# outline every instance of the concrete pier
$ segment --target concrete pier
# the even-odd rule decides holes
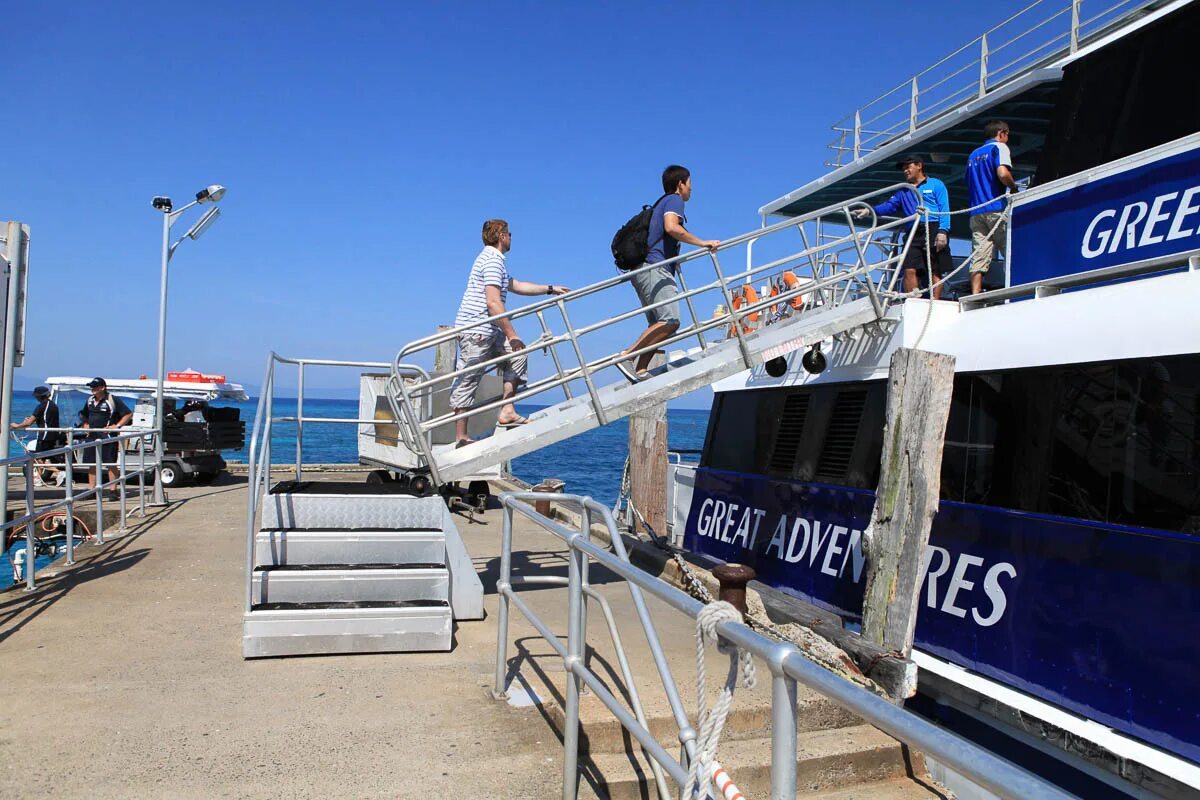
[[[212,486],[173,489],[170,507],[130,521],[130,532],[101,546],[81,545],[73,568],[56,562],[38,574],[39,589],[30,595],[17,586],[0,595],[0,796],[8,798],[244,797],[535,798],[561,794],[561,662],[520,615],[513,613],[510,643],[510,702],[491,699],[500,513],[489,510],[478,523],[457,515],[456,522],[483,578],[489,619],[457,624],[453,652],[246,660],[240,657],[245,549],[245,477],[225,474]],[[937,797],[905,774],[923,774],[919,760],[906,759],[896,743],[822,699],[802,692],[801,777],[811,797]],[[599,702],[584,702],[583,724],[593,755],[584,764],[581,797],[644,796],[647,771]],[[593,581],[612,602],[653,728],[670,751],[678,750],[661,688],[622,583],[593,569]],[[739,692],[730,724],[728,759],[721,759],[744,787],[765,796],[761,763],[769,754],[765,693]],[[653,612],[689,709],[694,706],[694,641],[691,621],[660,605]],[[518,516],[515,524],[514,571],[567,574],[559,541]],[[530,587],[521,595],[565,637],[565,589]],[[616,661],[598,611],[589,620],[593,664],[616,687]]]

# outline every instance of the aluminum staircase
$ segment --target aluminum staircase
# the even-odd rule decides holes
[[[584,343],[600,338],[593,335],[625,320],[641,325],[643,309],[639,306],[594,323],[578,325],[571,316],[588,301],[607,309],[629,307],[634,293],[626,285],[633,271],[493,317],[517,322],[520,318],[536,319],[542,336],[527,345],[525,353],[545,352],[553,362],[554,374],[526,385],[510,400],[550,403],[544,392],[561,389],[565,400],[531,415],[529,423],[462,446],[434,444],[432,434],[459,420],[492,413],[506,402],[502,398],[476,399],[476,406],[459,412],[434,413],[435,400],[459,376],[497,366],[505,356],[431,377],[414,363],[436,349],[452,346],[460,330],[452,328],[402,347],[393,363],[386,391],[402,443],[437,485],[462,480],[487,468],[688,393],[739,372],[885,319],[888,305],[899,297],[894,291],[907,246],[888,243],[896,232],[912,229],[917,216],[879,223],[866,199],[914,189],[909,184],[896,184],[856,199],[725,240],[715,251],[697,250],[662,263],[679,267],[681,327],[672,337],[632,353],[619,352],[589,359]],[[641,382],[631,383],[614,368],[629,357],[673,345],[690,350],[673,350],[669,361]],[[781,234],[798,234],[804,246],[799,251],[755,265],[754,245],[776,246]],[[727,276],[720,264],[721,253],[745,247],[746,269]],[[684,279],[704,270],[709,261],[716,279],[689,289]],[[866,206],[872,224],[862,227],[851,213],[853,206]],[[710,319],[697,313],[697,306],[709,301],[719,303]]]
[[[451,647],[454,619],[482,619],[482,587],[449,512],[440,497],[419,498],[402,494],[364,494],[364,484],[284,483],[262,496],[261,519],[249,556],[247,609],[244,615],[243,654],[246,658],[279,656],[398,651],[448,651]]]

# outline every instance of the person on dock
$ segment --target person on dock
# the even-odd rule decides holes
[[[482,235],[484,247],[473,263],[455,321],[455,327],[461,329],[475,322],[506,313],[507,291],[526,296],[565,294],[571,290],[564,286],[534,283],[513,279],[507,274],[506,257],[512,246],[512,233],[505,219],[490,219],[483,224]],[[458,349],[455,370],[460,371],[506,354],[512,357],[497,364],[503,380],[503,398],[510,398],[526,380],[527,358],[523,351],[525,346],[507,317],[492,322],[467,328],[458,334]],[[450,405],[456,415],[471,407],[485,367],[463,373],[455,379],[450,390]],[[498,427],[511,427],[529,422],[508,402],[500,408],[497,420]],[[467,417],[456,420],[456,447],[472,443],[467,434]]]
[[[908,236],[907,249],[902,265],[903,275],[903,289],[906,293],[915,291],[920,284],[920,271],[931,271],[934,282],[933,299],[941,299],[941,277],[953,269],[949,247],[948,232],[950,224],[948,191],[941,179],[925,176],[923,157],[914,153],[899,158],[895,165],[902,173],[906,182],[918,189],[923,210],[916,226]],[[912,191],[901,189],[894,193],[888,200],[872,207],[878,216],[906,217],[918,213],[918,200]],[[864,207],[853,212],[857,218],[865,218],[870,212]]]
[[[96,432],[88,435],[89,440],[100,440],[113,436],[116,430],[129,424],[132,419],[132,413],[122,400],[108,392],[105,379],[97,377],[88,383],[92,393],[80,413],[80,427]],[[102,463],[110,464],[107,471],[109,482],[117,479],[118,471],[114,463],[118,460],[117,443],[114,442],[86,449],[85,464],[89,459],[94,465],[98,450]],[[88,470],[88,488],[94,488],[96,484],[96,470]],[[119,493],[114,490],[109,490],[105,495],[105,499],[118,499]]]
[[[970,208],[970,225],[974,249],[970,271],[971,292],[976,295],[982,291],[983,276],[990,268],[997,248],[1006,259],[1007,223],[1005,216],[1005,195],[1010,191],[1016,194],[1018,187],[1012,172],[1012,159],[1009,147],[1010,127],[1005,121],[993,120],[985,125],[984,131],[987,141],[971,153],[968,159],[966,174]]]
[[[630,354],[669,339],[679,329],[680,317],[676,279],[677,265],[646,267],[679,255],[680,242],[714,251],[720,244],[720,240],[703,240],[685,229],[686,218],[684,207],[692,195],[691,171],[679,165],[670,165],[662,173],[663,198],[654,206],[648,230],[648,251],[645,263],[634,270],[630,280],[642,306],[664,303],[644,311],[650,325],[625,352]],[[632,371],[623,360],[615,365],[630,381],[636,382],[648,376],[647,370],[656,351],[652,349],[638,355]]]
[[[39,428],[33,449],[35,453],[49,451],[63,446],[64,434],[59,431],[48,431],[43,429],[60,427],[59,407],[51,398],[50,388],[44,386],[37,386],[32,393],[38,404],[33,413],[21,421],[9,424],[12,430],[23,430],[32,427]],[[47,471],[52,479],[60,485],[65,478],[65,472],[60,472],[51,467]],[[55,456],[42,464],[62,461],[62,456]],[[52,482],[46,479],[46,483]]]

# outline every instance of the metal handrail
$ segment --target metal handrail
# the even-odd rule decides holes
[[[681,789],[686,785],[687,765],[694,756],[695,731],[684,715],[675,717],[686,756],[679,761],[669,754],[642,721],[628,711],[589,668],[586,659],[586,570],[592,561],[626,581],[672,710],[682,709],[682,702],[645,603],[643,591],[694,620],[705,605],[662,580],[632,565],[611,511],[588,498],[576,495],[523,492],[502,494],[503,519],[500,572],[497,587],[499,598],[495,694],[505,695],[509,608],[515,605],[562,658],[567,680],[564,731],[563,797],[578,795],[579,694],[582,685],[587,685],[652,759],[667,771]],[[748,651],[770,670],[772,681],[772,729],[771,798],[790,798],[796,795],[797,724],[797,682],[802,683],[834,701],[886,733],[932,757],[991,792],[1005,798],[1064,800],[1072,795],[979,746],[816,665],[791,643],[771,640],[740,623],[721,622],[716,630],[724,642]],[[514,593],[511,556],[513,512],[522,514],[568,545],[567,645]],[[579,530],[535,512],[533,502],[547,500],[579,509],[582,522]],[[591,542],[591,514],[596,513],[607,529],[613,552]]]
[[[578,379],[586,383],[595,415],[602,422],[607,421],[592,376],[598,371],[644,353],[694,338],[704,345],[706,332],[728,328],[737,342],[747,369],[753,364],[745,338],[746,319],[802,296],[806,297],[799,313],[844,302],[857,296],[869,296],[879,317],[885,311],[879,294],[894,285],[907,249],[870,261],[864,245],[880,234],[895,230],[911,230],[925,210],[919,192],[909,183],[897,183],[840,203],[735,236],[711,251],[703,248],[633,270],[560,295],[418,339],[400,349],[392,364],[393,374],[388,383],[388,398],[408,445],[429,469],[434,482],[441,482],[429,437],[433,429],[562,387],[570,398],[568,384]],[[456,339],[461,334],[503,320],[511,321],[537,315],[544,336],[517,353],[502,355],[410,383],[399,378],[398,373],[415,354]],[[555,370],[549,377],[531,382],[515,394],[435,417],[423,415],[414,401],[465,375],[489,369],[512,357],[548,349],[554,356]],[[676,298],[633,308],[590,324],[574,326],[566,310],[568,304],[630,282],[638,273],[664,266],[678,266],[708,258],[716,279],[685,288]],[[585,357],[579,338],[641,315],[645,310],[684,299],[693,319],[669,338],[636,351],[610,353],[592,360]],[[752,244],[770,235],[800,229],[804,244],[801,250],[728,275],[722,270],[719,256],[732,248]],[[812,280],[733,310],[732,293],[744,283],[804,261],[812,266]],[[901,190],[915,194],[917,213],[881,223],[872,216],[872,226],[859,229],[848,208]],[[719,292],[725,311],[703,321],[696,317],[691,299],[708,292]],[[557,335],[550,332],[542,312],[553,305],[560,312],[565,330]],[[577,363],[565,368],[555,349],[559,345],[570,345]],[[847,233],[827,236],[821,232],[824,222],[833,222]],[[811,223],[817,227],[816,245],[811,245],[803,229]],[[852,257],[847,265],[838,260],[840,252]]]
[[[357,425],[378,424],[378,420],[355,417],[314,417],[304,415],[305,373],[309,367],[323,367],[386,370],[391,370],[394,365],[388,362],[302,358],[285,357],[271,351],[267,358],[267,364],[256,407],[255,418],[250,437],[247,467],[248,473],[246,577],[244,606],[246,614],[251,611],[253,594],[254,540],[262,496],[271,486],[271,443],[276,423],[294,423],[296,432],[294,469],[297,482],[303,478],[303,444],[304,426],[308,424],[352,424]],[[274,401],[276,365],[294,366],[297,370],[297,413],[293,415],[274,415]],[[403,376],[428,380],[428,374],[423,368],[413,365],[401,365]]]
[[[1158,0],[1120,0],[1089,17],[1082,16],[1083,0],[1059,0],[1047,16],[1035,16],[1035,9],[1045,4],[1045,0],[1036,0],[935,62],[836,121],[830,128],[838,135],[826,146],[835,153],[826,166],[839,167],[855,160],[900,136],[907,134],[948,112],[951,98],[973,94],[980,97],[1031,69],[1054,62],[1077,51],[1081,45],[1136,19],[1139,12]],[[1029,46],[999,68],[988,61],[1003,49],[1016,47],[1019,42],[1027,42]],[[959,58],[973,50],[976,54],[963,64]],[[947,95],[938,99],[932,93],[944,87]],[[1027,25],[1013,33],[1012,26],[1019,20]],[[873,131],[865,127],[886,120]],[[1039,31],[1054,34],[1044,40]],[[1059,29],[1065,16],[1066,30]],[[993,42],[1001,36],[1005,37],[998,45]]]
[[[127,482],[133,473],[133,467],[127,463],[124,447],[119,446],[121,442],[139,439],[145,434],[142,429],[76,442],[73,435],[84,430],[94,437],[100,430],[73,428],[31,428],[26,430],[41,432],[67,432],[68,441],[65,446],[43,451],[33,451],[22,455],[0,458],[0,469],[6,481],[9,465],[21,465],[25,473],[25,513],[0,523],[0,541],[7,540],[7,531],[23,525],[26,529],[25,568],[25,591],[34,591],[36,587],[36,550],[34,522],[48,514],[64,509],[66,565],[74,565],[75,529],[75,507],[79,502],[95,498],[96,528],[93,534],[98,544],[105,543],[104,535],[103,492],[115,483],[119,488],[120,518],[118,532],[127,532]],[[63,499],[39,506],[36,502],[34,475],[37,469],[64,470],[66,475]],[[95,486],[80,493],[74,491],[75,453],[94,449]],[[139,480],[138,492],[140,516],[145,518],[145,448],[139,447],[139,462],[136,469]],[[108,445],[118,445],[118,462],[104,462],[102,448]],[[118,477],[104,481],[104,468],[118,467]],[[64,457],[62,465],[36,463],[60,456]],[[13,560],[14,573],[17,565]]]

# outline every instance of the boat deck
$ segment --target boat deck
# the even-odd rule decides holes
[[[173,489],[171,508],[131,520],[130,532],[101,546],[81,545],[73,568],[56,562],[38,574],[39,590],[29,595],[19,587],[0,593],[0,765],[0,797],[541,797],[561,794],[562,751],[558,730],[562,664],[519,613],[512,616],[510,673],[516,675],[508,704],[490,697],[495,654],[495,595],[501,514],[492,509],[476,524],[459,515],[455,519],[484,581],[487,620],[456,624],[453,652],[242,660],[241,644],[245,543],[245,477],[225,475],[213,486]],[[814,736],[800,741],[816,759],[808,768],[809,786],[823,797],[934,797],[905,777],[895,742],[800,688]],[[600,752],[612,730],[607,712],[584,703],[583,718],[598,753],[584,771],[580,796],[641,796],[629,757]],[[667,723],[664,700],[624,587],[593,570],[593,581],[612,602],[652,726]],[[653,610],[684,697],[694,704],[694,641],[690,623],[661,605]],[[519,515],[514,521],[514,567],[566,575],[559,542]],[[766,719],[765,693],[739,691],[730,728],[730,756],[755,746]],[[565,635],[565,589],[529,587],[521,596]],[[616,667],[599,612],[595,613],[590,642],[595,644],[594,663]],[[761,775],[747,768],[745,783],[765,793]],[[659,737],[670,747],[674,732]]]

